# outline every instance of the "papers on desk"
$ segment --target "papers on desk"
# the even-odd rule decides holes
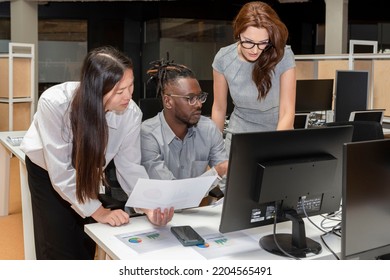
[[[203,234],[200,230],[200,234],[205,240],[205,246],[194,246],[193,248],[200,254],[207,259],[212,259],[241,253],[260,249],[258,243],[254,241],[251,237],[241,232],[236,232],[225,234],[217,233],[213,233]]]
[[[186,247],[194,250],[206,259],[212,259],[222,257],[229,255],[237,254],[255,250],[259,250],[258,242],[242,232],[238,232],[223,234],[216,232],[211,233],[207,228],[197,228],[197,230],[205,240],[205,244],[202,245]],[[158,250],[169,248],[175,246],[183,247],[170,231],[168,225],[167,227],[155,228],[148,230],[127,233],[116,235],[117,238],[134,251],[140,254],[147,253]]]
[[[161,209],[173,207],[178,210],[187,208],[198,207],[203,198],[207,193],[216,180],[218,176],[203,176],[194,178],[177,180],[171,180],[139,179],[126,204],[126,206],[130,207],[152,209],[161,208]]]
[[[115,236],[126,245],[138,253],[147,253],[153,251],[178,245],[178,241],[170,232],[168,228],[164,227],[157,229],[152,229],[148,231],[144,231],[128,233],[117,235]]]

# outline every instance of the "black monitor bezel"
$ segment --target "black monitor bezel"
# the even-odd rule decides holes
[[[295,114],[294,123],[294,129],[308,128],[309,124],[310,113],[297,113]]]
[[[334,113],[334,121],[337,122],[348,121],[350,116],[350,112],[361,110],[367,110],[367,106],[369,97],[369,71],[365,70],[336,70],[335,83],[335,90]]]
[[[344,144],[343,151],[343,179],[342,212],[341,259],[358,260],[390,259],[390,225],[385,228],[390,218],[390,197],[390,139],[381,139],[379,140],[365,141],[349,143]],[[380,207],[382,204],[378,200],[384,200],[386,207]],[[370,214],[371,211],[375,211],[375,215]],[[382,240],[378,237],[381,236]]]
[[[302,79],[296,81],[296,98],[295,111],[299,113],[309,112],[324,111],[332,110],[333,106],[334,84],[334,79]]]

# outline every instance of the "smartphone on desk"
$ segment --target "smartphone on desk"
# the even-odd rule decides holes
[[[204,244],[204,239],[190,226],[186,225],[184,226],[173,226],[171,227],[171,231],[176,238],[181,242],[183,246],[191,246]]]

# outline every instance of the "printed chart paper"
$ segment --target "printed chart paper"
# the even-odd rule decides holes
[[[118,235],[115,236],[120,240],[126,245],[138,253],[145,253],[178,245],[178,241],[170,232],[168,228],[163,228],[159,229],[152,229],[144,231],[127,233]]]
[[[178,210],[187,208],[198,207],[204,196],[208,194],[208,191],[217,178],[217,176],[202,176],[194,178],[177,180],[171,180],[139,179],[126,204],[126,206],[131,207],[151,209],[161,208],[161,209],[173,207]]]

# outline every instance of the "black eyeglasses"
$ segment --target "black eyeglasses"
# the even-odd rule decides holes
[[[264,41],[262,42],[256,43],[249,41],[242,41],[240,37],[240,43],[243,48],[248,49],[252,49],[255,45],[259,50],[263,50],[267,49],[272,46],[272,43],[268,41]]]
[[[165,95],[173,97],[186,98],[188,102],[189,105],[195,105],[197,101],[201,101],[199,102],[204,103],[206,101],[208,94],[207,92],[202,92],[201,94],[197,95],[187,96],[171,94],[165,94]]]

